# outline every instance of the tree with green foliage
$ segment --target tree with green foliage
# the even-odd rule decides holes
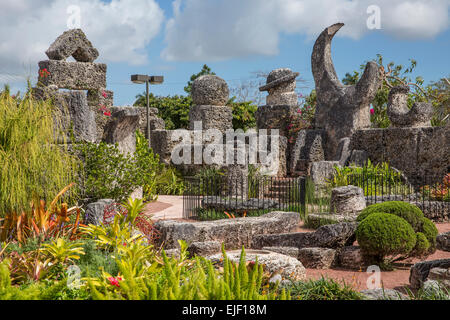
[[[198,73],[191,76],[189,81],[188,82],[186,87],[184,87],[184,91],[188,94],[191,95],[192,87],[193,82],[199,77],[205,75],[217,75],[213,72],[212,72],[211,68],[205,64],[204,66],[203,64],[202,70]]]
[[[151,93],[149,97],[149,104],[151,108],[157,108],[159,111],[159,115],[165,122],[166,128],[167,130],[182,129],[188,129],[189,125],[189,110],[192,104],[192,98],[189,96],[183,96],[179,95],[169,96],[164,97],[156,96]],[[134,106],[142,107],[146,107],[146,94],[144,93],[136,96],[137,100],[135,101]]]

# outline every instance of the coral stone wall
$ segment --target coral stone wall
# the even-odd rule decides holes
[[[442,177],[448,172],[450,165],[450,127],[445,127],[396,128],[378,129],[365,129],[356,131],[351,140],[351,149],[362,150],[366,151],[370,160],[376,163],[383,162],[389,162],[391,166],[401,171],[413,182],[421,182],[415,181],[417,177],[431,176]]]

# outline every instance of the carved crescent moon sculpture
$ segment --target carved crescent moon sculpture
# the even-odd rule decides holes
[[[361,78],[356,85],[348,86],[342,84],[338,78],[333,63],[331,53],[331,42],[335,35],[344,25],[343,23],[337,23],[325,29],[318,37],[313,48],[311,60],[317,98],[315,118],[315,127],[318,129],[324,129],[327,137],[327,142],[325,148],[325,155],[327,159],[333,160],[339,158],[337,152],[339,141],[344,138],[349,137],[357,130],[370,127],[370,112],[369,114],[370,103],[373,99],[381,83],[381,75],[379,67],[375,61],[368,62]]]

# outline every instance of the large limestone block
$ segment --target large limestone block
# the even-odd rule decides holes
[[[364,296],[365,300],[409,300],[408,296],[407,296],[400,292],[396,290],[392,289],[380,288],[376,288],[378,289],[369,289],[361,291],[361,294]]]
[[[437,247],[437,249],[444,251],[450,252],[450,230],[449,232],[443,233],[438,235],[436,239]]]
[[[85,33],[80,29],[73,29],[66,31],[61,35],[54,41],[46,52],[46,54],[50,59],[55,60],[64,60],[71,56],[78,62],[93,62],[97,58],[99,54],[97,49],[93,47],[92,43],[87,39]]]
[[[270,129],[278,129],[281,136],[289,136],[288,127],[291,121],[291,117],[294,116],[297,108],[291,105],[267,105],[258,107],[255,115],[258,129],[260,130],[263,129],[269,130]]]
[[[104,222],[103,219],[104,219],[105,209],[114,205],[114,200],[110,199],[102,199],[95,202],[91,203],[87,205],[85,213],[84,224],[88,224],[99,225]]]
[[[336,250],[327,248],[312,247],[314,248],[303,248],[299,250],[299,254],[298,258],[306,268],[319,269],[329,269],[335,263],[336,255]]]
[[[325,132],[322,130],[306,129],[308,130],[300,130],[297,135],[295,142],[291,149],[290,153],[289,162],[289,172],[302,171],[308,171],[312,162],[323,161],[325,160],[325,156],[323,146],[325,142]]]
[[[250,247],[254,235],[259,234],[284,233],[289,232],[298,226],[299,221],[299,217],[298,213],[290,212],[272,212],[259,217],[251,217],[221,220],[201,222],[188,222],[168,220],[155,222],[155,227],[161,234],[159,241],[165,244],[165,248],[174,248],[178,246],[177,240],[184,240],[190,243],[194,242],[215,241],[224,242],[226,249],[238,249],[243,246]]]
[[[188,248],[188,251],[192,257],[196,255],[201,256],[206,256],[221,252],[221,243],[218,241],[207,241],[203,242],[195,242],[190,244]]]
[[[286,279],[291,279],[295,281],[304,280],[306,279],[306,270],[302,263],[293,257],[269,251],[261,250],[246,250],[246,262],[255,262],[257,258],[259,265],[263,266],[264,270],[272,274],[280,274],[283,280]],[[240,262],[241,250],[235,250],[226,252],[228,259],[236,264]],[[223,262],[223,254],[218,254],[212,256],[206,257],[210,260],[219,265]]]
[[[385,129],[364,129],[358,130],[351,136],[350,150],[362,150],[366,151],[370,160],[375,163],[383,162],[384,160],[385,148],[383,136]]]
[[[293,247],[302,248],[314,247],[331,248],[340,248],[344,246],[353,244],[356,238],[355,234],[357,226],[357,222],[343,222],[337,224],[327,225],[320,227],[314,232],[307,233],[301,232],[278,234],[261,234],[253,237],[252,248],[258,249],[269,246]]]
[[[54,60],[39,61],[39,66],[40,70],[46,69],[49,72],[48,76],[42,77],[39,80],[41,84],[45,86],[54,85],[61,89],[82,90],[90,90],[106,88],[106,77],[107,65],[105,64],[61,61]]]
[[[358,212],[366,208],[366,200],[364,196],[364,192],[361,188],[354,186],[350,185],[341,187],[333,188],[331,194],[330,208],[332,213],[346,215],[353,215]]]
[[[233,129],[232,123],[233,117],[231,108],[227,106],[205,105],[194,105],[190,108],[189,117],[190,122],[189,127],[190,130],[194,130],[195,126],[195,122],[202,122],[202,125],[200,129],[205,130],[212,129],[216,129],[224,133],[226,130]]]
[[[448,125],[445,127],[433,127],[416,129],[420,131],[419,136],[417,150],[417,171],[420,176],[429,175],[439,177],[444,177],[449,172],[450,160],[450,128]]]
[[[111,107],[111,118],[105,128],[105,142],[112,144],[117,143],[119,150],[125,154],[128,153],[133,153],[136,149],[136,143],[135,132],[138,127],[139,121],[139,111],[135,107],[129,106],[123,107]]]
[[[61,92],[57,94],[64,100],[64,105],[58,105],[62,112],[67,115],[62,121],[67,129],[71,128],[74,135],[75,141],[80,142],[80,141],[93,142],[97,141],[97,127],[95,118],[96,116],[95,112],[89,107],[85,91],[70,91],[68,92]]]
[[[410,270],[410,274],[409,281],[412,288],[417,289],[421,288],[428,277],[431,269],[436,268],[450,268],[450,259],[441,259],[439,260],[425,261],[417,263],[412,266]]]
[[[194,105],[207,105],[224,106],[227,104],[229,97],[229,91],[227,83],[221,78],[215,75],[206,75],[196,78],[192,84],[192,96]]]
[[[327,180],[332,178],[335,173],[336,173],[335,166],[339,166],[339,161],[319,161],[315,162],[312,162],[309,170],[309,174],[312,180],[315,184],[319,184],[321,185],[326,184]]]
[[[384,144],[384,153],[385,159],[389,162],[391,166],[405,172],[413,173],[417,167],[417,162],[418,158],[417,149],[421,128],[389,128],[384,130],[383,136]]]
[[[340,250],[338,258],[339,264],[341,267],[351,269],[357,269],[361,268],[366,265],[365,259],[361,249],[359,246],[346,246]]]

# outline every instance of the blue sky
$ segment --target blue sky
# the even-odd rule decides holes
[[[386,62],[394,61],[398,64],[407,65],[410,58],[417,60],[418,64],[414,76],[423,76],[426,81],[434,81],[450,75],[450,43],[449,16],[450,0],[390,0],[371,1],[329,0],[174,0],[95,1],[79,0],[18,0],[15,5],[0,0],[3,10],[0,14],[0,71],[0,84],[7,82],[15,89],[22,89],[27,76],[35,77],[37,73],[37,61],[46,59],[45,50],[56,37],[67,29],[67,7],[75,3],[81,10],[81,27],[100,52],[99,62],[108,63],[108,89],[115,91],[115,105],[132,104],[136,95],[144,91],[144,86],[130,83],[130,75],[136,73],[165,75],[164,85],[152,86],[151,91],[158,95],[184,94],[183,89],[192,74],[199,72],[203,64],[207,64],[233,88],[243,82],[254,79],[253,71],[268,72],[276,68],[287,67],[299,72],[306,82],[301,90],[306,94],[314,87],[310,62],[311,51],[316,37],[327,26],[336,22],[347,23],[334,39],[332,49],[334,65],[341,80],[346,73],[358,69],[363,62],[375,58],[377,53],[382,54]],[[375,4],[380,8],[381,30],[369,30],[365,24],[369,14],[365,11],[370,4]],[[5,22],[14,13],[25,18]],[[48,20],[48,16],[55,17],[53,22]]]

